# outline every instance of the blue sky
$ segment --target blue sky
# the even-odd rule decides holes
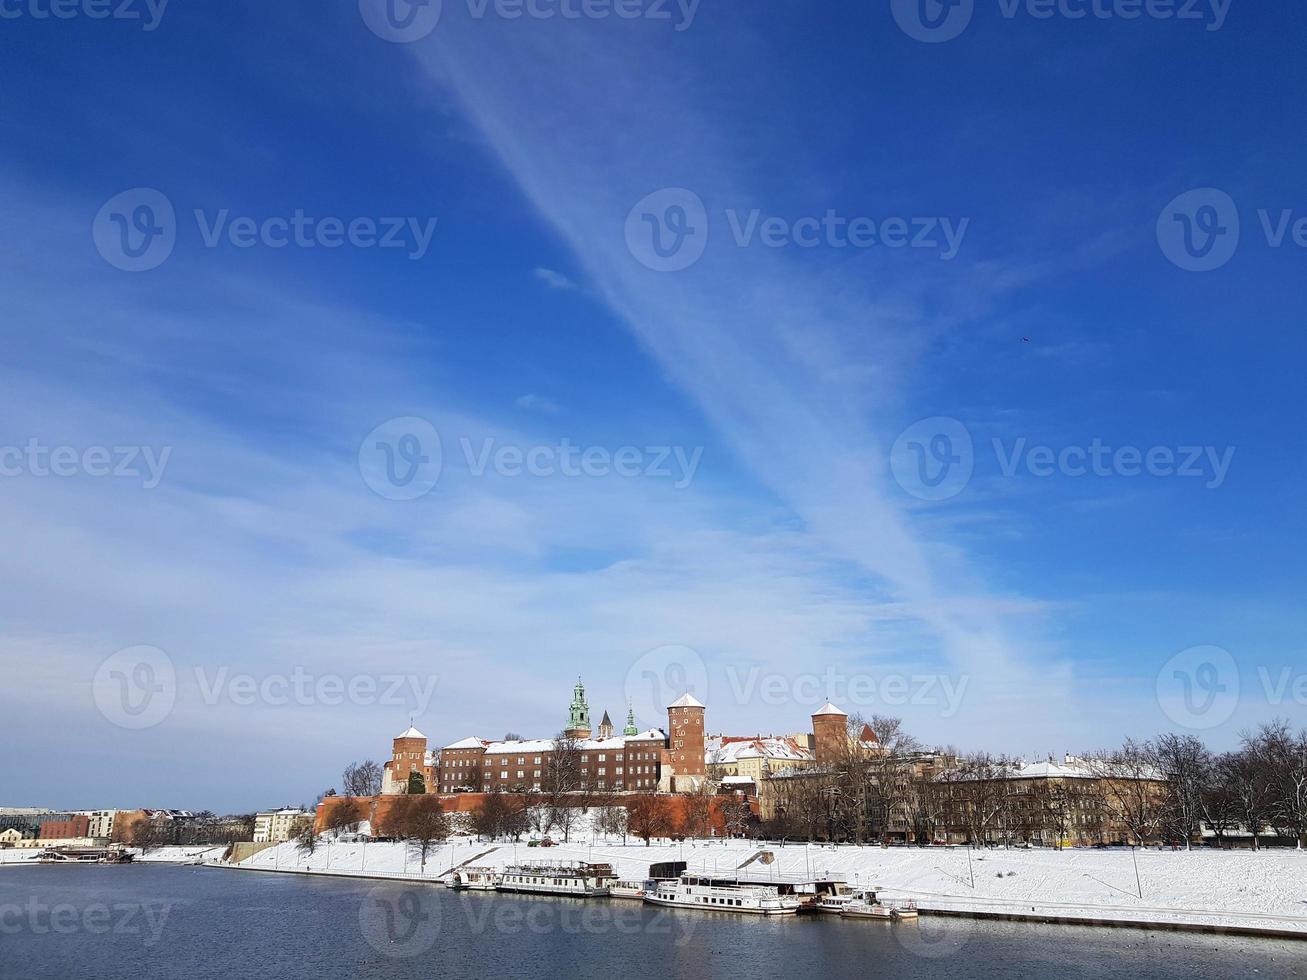
[[[1196,4],[1190,17],[1065,16],[1074,10],[975,0],[959,36],[932,44],[913,36],[911,3],[805,6],[771,1],[627,6],[642,17],[518,17],[446,0],[433,30],[408,44],[377,36],[378,4],[168,4],[156,21],[41,17],[26,0],[0,23],[0,227],[5,239],[0,447],[139,447],[168,455],[160,476],[47,475],[10,453],[1,483],[4,710],[12,740],[0,804],[253,807],[312,799],[353,758],[383,755],[411,715],[433,741],[559,729],[577,673],[615,718],[632,699],[645,726],[687,684],[709,704],[710,730],[796,732],[837,684],[849,711],[897,713],[923,741],[1032,755],[1085,749],[1188,724],[1220,747],[1262,718],[1303,715],[1291,682],[1303,675],[1301,386],[1306,253],[1293,224],[1307,215],[1300,42],[1307,16],[1297,5]],[[275,230],[239,248],[230,223],[294,217],[401,220],[398,247],[277,245]],[[399,451],[410,417],[440,433],[440,479],[416,500],[378,489],[378,440]],[[115,718],[105,664],[135,678],[144,645],[166,656],[167,710],[147,728]],[[143,187],[173,206],[175,245],[155,269],[125,272],[113,236],[135,218]],[[279,703],[267,681],[297,676],[405,680],[404,696]],[[634,475],[560,473],[561,439],[611,463],[628,446]],[[1155,453],[1153,472],[1134,475],[1130,456],[1080,476],[1077,462],[1095,444]],[[1186,220],[1217,243],[1216,269],[1176,245]],[[1183,673],[1219,704],[1197,716],[1176,704]],[[683,214],[695,231],[666,272],[656,267]],[[536,450],[553,472],[517,473],[510,451]],[[239,674],[263,691],[244,699],[226,685]],[[479,453],[511,450],[478,473]],[[851,221],[876,240],[850,242]]]

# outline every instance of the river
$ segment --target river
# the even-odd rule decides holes
[[[913,923],[850,922],[826,916],[773,918],[656,909],[624,900],[576,900],[452,892],[436,886],[184,867],[137,866],[0,868],[0,979],[7,980],[252,980],[463,978],[514,980],[541,978],[636,980],[782,977],[1015,980],[1019,978],[1193,980],[1197,978],[1307,978],[1307,943],[1194,934],[929,918]]]

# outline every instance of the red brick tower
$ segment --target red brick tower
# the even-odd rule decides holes
[[[389,766],[388,778],[382,792],[397,793],[405,793],[410,773],[417,772],[422,774],[428,790],[435,790],[424,763],[428,742],[426,736],[411,725],[407,730],[393,739],[392,756]]]
[[[705,745],[705,706],[691,694],[687,693],[668,707],[668,731],[669,739],[668,754],[671,766],[671,788],[673,792],[690,792],[703,782],[706,772]]]
[[[837,763],[846,753],[849,741],[847,728],[848,722],[847,714],[829,702],[812,715],[815,759],[818,765],[831,765]]]

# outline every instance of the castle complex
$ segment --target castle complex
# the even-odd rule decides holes
[[[539,792],[548,785],[551,766],[563,764],[557,754],[568,753],[567,765],[578,772],[577,785],[604,791],[694,793],[711,783],[753,794],[773,773],[834,764],[847,752],[850,743],[847,714],[828,703],[812,716],[812,732],[791,735],[744,737],[706,734],[706,706],[688,692],[668,706],[666,728],[640,729],[630,709],[622,732],[617,734],[606,710],[596,730],[592,729],[584,685],[577,679],[567,721],[559,736],[553,738],[490,740],[471,735],[435,751],[429,748],[426,736],[412,726],[393,740],[392,758],[384,766],[383,795],[406,793],[418,778],[424,791],[445,794],[491,792]],[[865,728],[860,741],[874,745],[875,735]]]

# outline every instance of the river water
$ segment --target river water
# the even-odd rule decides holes
[[[0,869],[0,979],[5,980],[188,980],[436,978],[663,980],[667,978],[863,978],[977,980],[1112,978],[1307,978],[1307,942],[933,918],[913,924],[848,921],[828,916],[769,918],[658,909],[623,900],[578,900],[452,892],[435,886],[184,867],[138,865],[70,868],[37,867]]]

